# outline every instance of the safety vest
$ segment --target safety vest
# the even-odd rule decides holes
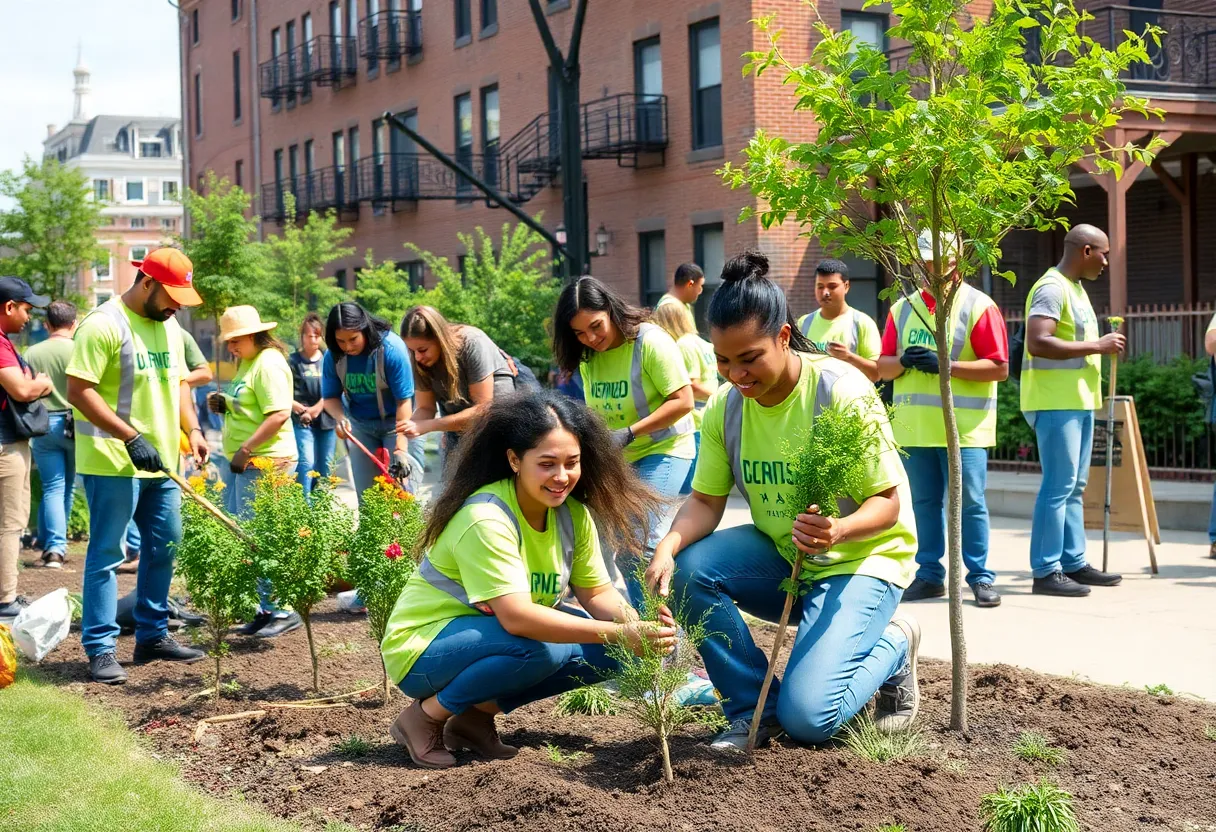
[[[575,548],[575,538],[573,520],[568,503],[563,503],[555,509],[560,542],[563,553],[560,582],[563,591],[556,593],[558,600],[553,606],[557,607],[565,594],[564,590],[568,587],[573,568]],[[418,570],[423,580],[481,614],[492,615],[492,611],[487,603],[471,603],[467,593],[458,580],[446,576],[431,564],[428,557],[424,557],[419,566]],[[462,505],[488,504],[499,508],[511,523],[522,546],[523,537],[517,516],[501,498],[492,493],[477,493],[466,499]]]
[[[651,335],[662,332],[661,328],[654,324],[644,323],[639,325],[631,359],[631,392],[637,414],[639,420],[646,418],[651,412],[643,384],[643,353],[644,341]],[[650,438],[656,442],[679,435],[695,432],[696,428],[690,413],[669,427],[650,433]]]
[[[850,333],[849,340],[845,341],[845,345],[850,352],[856,353],[860,338],[861,324],[861,319],[852,308],[849,308],[848,313],[851,317],[852,323],[852,328]],[[802,334],[809,338],[812,326],[820,311],[817,309],[804,317],[800,329]]]
[[[892,424],[895,439],[901,445],[911,447],[946,447],[946,439],[942,411],[943,407],[938,376],[917,370],[908,369],[894,380],[893,403],[897,409]],[[951,376],[950,383],[961,447],[993,447],[996,443],[997,383],[966,380]],[[969,337],[973,328],[987,309],[995,305],[988,296],[963,282],[958,288],[947,329],[950,339],[949,352],[952,361],[978,359]],[[919,294],[900,299],[892,306],[891,313],[896,328],[897,354],[900,358],[908,347],[918,345],[936,351],[935,318]]]
[[[390,391],[385,372],[384,344],[382,340],[380,344],[373,352],[372,359],[374,368],[376,388],[376,398],[380,419],[385,421],[388,417],[384,405],[384,393]],[[348,355],[344,353],[335,360],[335,370],[343,390],[347,391],[346,384]]]
[[[1020,397],[1021,411],[1055,410],[1092,410],[1100,407],[1102,401],[1101,380],[1101,357],[1097,354],[1065,359],[1053,359],[1032,355],[1027,348],[1023,355]],[[1065,299],[1054,336],[1065,341],[1095,341],[1100,337],[1097,318],[1084,287],[1052,267],[1033,286],[1026,300],[1025,311],[1027,323],[1036,289],[1048,282],[1055,282],[1062,288]]]
[[[744,485],[745,481],[743,468],[742,447],[744,397],[737,387],[732,386],[728,392],[724,408],[723,442],[737,489],[750,507],[750,497]],[[812,419],[831,406],[833,389],[842,374],[827,367],[818,367],[814,370],[818,375],[812,412]],[[857,509],[857,504],[850,498],[838,495],[838,503],[842,517]]]

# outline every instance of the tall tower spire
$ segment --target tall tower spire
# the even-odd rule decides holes
[[[78,41],[78,57],[77,64],[73,72],[75,80],[74,93],[73,121],[83,121],[88,119],[87,106],[87,97],[90,91],[89,85],[90,77],[89,71],[84,64],[82,54],[82,44]]]

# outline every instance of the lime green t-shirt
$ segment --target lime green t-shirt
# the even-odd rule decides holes
[[[293,398],[293,379],[287,360],[279,350],[265,347],[251,360],[241,360],[226,396],[229,408],[224,418],[223,450],[230,458],[263,422],[266,415],[277,412],[291,410]],[[270,439],[252,451],[252,455],[276,458],[295,458],[297,453],[292,422],[289,418]]]
[[[712,393],[718,388],[719,383],[712,345],[706,342],[693,332],[680,337],[677,341],[690,379],[694,378],[702,384],[709,387]],[[704,402],[698,401],[692,415],[696,431],[701,430]]]
[[[695,328],[695,309],[694,304],[683,302],[670,293],[666,293],[660,297],[655,307],[656,309],[665,305],[672,304],[678,304],[684,307],[688,314],[690,320]]]
[[[151,443],[167,465],[175,466],[179,456],[180,416],[179,412],[180,384],[184,374],[181,364],[183,353],[180,327],[173,317],[163,322],[147,319],[130,310],[118,296],[105,303],[117,306],[126,316],[131,330],[134,352],[134,383],[129,423]],[[122,336],[115,322],[98,307],[81,322],[74,336],[74,349],[65,374],[96,384],[95,389],[110,408],[116,410],[120,383],[120,352]],[[81,474],[159,479],[164,474],[135,471],[123,443],[119,438],[86,436],[78,427],[75,439],[77,473]],[[88,420],[77,410],[73,411],[78,425]]]
[[[562,550],[555,510],[549,509],[544,532],[534,530],[523,517],[512,480],[500,480],[474,492],[494,494],[506,503],[518,521],[523,541],[499,506],[481,503],[461,507],[444,529],[427,556],[437,571],[461,584],[471,603],[479,603],[510,594],[529,593],[534,604],[554,607],[568,588],[561,584]],[[482,614],[424,580],[417,571],[408,580],[390,616],[381,648],[389,678],[398,684],[436,636],[456,617]],[[589,510],[571,498],[569,502],[575,537],[575,553],[569,584],[588,589],[610,583],[599,545],[599,536]]]
[[[189,372],[201,367],[207,365],[207,360],[192,334],[187,330],[181,329],[185,366]]]
[[[874,319],[859,310],[850,307],[847,312],[832,319],[825,318],[823,314],[816,315],[811,323],[808,339],[817,347],[826,351],[828,343],[835,342],[850,346],[855,325],[854,315],[859,323],[858,337],[855,354],[868,360],[876,361],[881,355],[881,335]],[[805,321],[812,313],[807,314],[798,319],[797,325],[801,331]]]
[[[61,412],[71,409],[67,399],[66,369],[72,355],[74,346],[72,339],[65,337],[53,336],[29,348],[24,355],[25,362],[36,372],[44,373],[51,379],[53,390],[44,402],[47,409],[52,412]]]
[[[782,440],[793,443],[812,423],[819,368],[829,366],[842,377],[833,386],[832,401],[835,406],[847,406],[859,401],[867,402],[866,412],[881,428],[885,448],[870,461],[865,492],[847,495],[860,505],[867,498],[895,485],[900,503],[899,517],[893,527],[871,538],[842,543],[827,553],[832,562],[822,565],[804,561],[803,577],[816,580],[835,575],[865,574],[905,588],[913,579],[917,547],[912,500],[906,474],[884,409],[872,385],[860,372],[841,361],[825,356],[801,355],[802,367],[798,383],[786,400],[770,408],[744,398],[740,447],[743,474],[754,526],[773,540],[782,556],[792,563],[798,553],[792,542],[793,511],[787,501],[793,489],[781,454]],[[692,484],[693,489],[707,495],[726,496],[736,483],[723,438],[726,397],[732,386],[724,385],[712,397],[705,411],[700,452]]]
[[[607,351],[594,353],[580,365],[586,404],[605,419],[609,428],[613,430],[631,426],[640,419],[632,394],[631,372],[635,341],[628,340],[620,346]],[[661,406],[668,396],[690,383],[683,356],[675,341],[665,332],[657,328],[644,339],[642,351],[642,372],[643,388],[650,413]],[[631,463],[650,455],[663,454],[685,459],[693,459],[696,455],[694,435],[690,432],[655,441],[649,435],[639,436],[624,449],[625,459]]]

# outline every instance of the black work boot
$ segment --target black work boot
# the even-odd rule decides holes
[[[1067,576],[1061,572],[1054,572],[1047,576],[1033,579],[1032,594],[1040,594],[1064,597],[1082,597],[1090,594],[1090,589]]]
[[[134,664],[141,664],[157,660],[176,661],[189,663],[197,661],[205,657],[204,651],[182,645],[170,636],[166,635],[160,638],[150,642],[136,644],[134,652]]]
[[[114,652],[108,652],[89,657],[89,671],[93,680],[102,684],[115,685],[126,683],[128,675],[120,665]]]
[[[944,584],[937,584],[926,581],[920,578],[915,578],[902,595],[901,602],[911,602],[935,598],[946,597],[946,588]]]

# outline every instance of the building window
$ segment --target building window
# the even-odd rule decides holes
[[[110,188],[111,184],[109,180],[104,180],[98,179],[93,181],[95,201],[108,201],[110,198]]]
[[[314,33],[311,13],[304,13],[301,19],[302,33],[300,63],[300,70],[304,76],[302,96],[305,100],[311,98],[312,85],[310,80],[314,65],[314,61],[318,57],[314,53],[315,44],[313,42]]]
[[[497,187],[499,176],[498,156],[500,137],[499,93],[497,85],[481,89],[481,128],[483,163],[483,178],[491,185]]]
[[[345,155],[345,137],[343,131],[336,131],[331,135],[332,151],[332,164],[336,169],[341,170],[345,167],[346,162]]]
[[[130,250],[130,259],[133,260],[141,261],[146,258],[148,250],[147,246],[133,246]]]
[[[404,264],[404,269],[407,273],[409,286],[413,290],[420,290],[424,288],[424,273],[425,265],[423,261],[412,261]]]
[[[480,0],[481,31],[485,32],[498,24],[498,17],[497,0]]]
[[[472,166],[473,146],[473,116],[471,96],[468,92],[455,97],[455,131],[456,161],[467,169]],[[471,183],[462,177],[457,181],[457,193],[469,193],[472,189]]]
[[[160,142],[140,142],[140,156],[146,158],[157,158],[162,156],[162,146]]]
[[[234,121],[239,121],[242,116],[241,85],[241,73],[240,50],[235,50],[232,56],[233,102],[233,117]]]
[[[146,226],[146,222],[144,218],[138,217],[132,217],[129,221],[129,227],[133,229],[144,229]]]
[[[193,81],[194,125],[196,137],[201,137],[203,132],[202,94],[201,91],[202,84],[201,77],[201,73],[195,73]]]
[[[191,14],[192,45],[198,46],[200,38],[199,13],[199,9],[194,9]]]
[[[661,104],[659,99],[662,94],[662,69],[659,37],[634,43],[635,92],[638,96],[637,127],[639,141],[656,141],[662,139],[664,129]]]
[[[365,18],[366,27],[363,34],[370,46],[379,44],[383,22],[380,18],[379,11],[379,0],[365,0]],[[375,49],[369,49],[367,55],[369,77],[374,77],[378,72],[378,57]],[[350,0],[352,6],[356,0]]]
[[[274,179],[276,192],[281,192],[282,188],[283,172],[283,152],[281,148],[275,150],[273,156]]]
[[[106,258],[100,259],[94,263],[95,279],[109,279],[111,272],[111,262],[108,256]]]
[[[241,5],[240,0],[231,0],[231,20],[235,22],[240,19]]]
[[[640,292],[644,306],[652,308],[667,290],[665,235],[664,231],[660,230],[639,234],[639,271],[641,278]]]
[[[691,77],[692,95],[693,149],[721,146],[722,141],[721,76],[721,58],[719,22],[717,18],[690,26]]]
[[[360,152],[360,139],[358,127],[352,127],[348,129],[347,141],[350,166],[352,173],[356,171]]]
[[[162,186],[162,195],[164,199],[175,201],[178,199],[178,187],[179,183],[175,180],[163,180],[161,184]]]
[[[288,174],[290,182],[290,187],[294,193],[297,186],[297,182],[299,173],[299,145],[291,145],[288,149]]]
[[[238,188],[243,186],[243,160],[235,160],[234,170],[235,184]]]
[[[841,30],[846,30],[853,34],[857,41],[866,43],[880,51],[886,52],[888,19],[886,15],[849,11],[841,11]]]
[[[126,201],[140,201],[144,200],[144,183],[142,179],[129,179],[126,183]]]
[[[459,42],[463,39],[471,39],[472,26],[471,15],[471,4],[470,0],[454,0],[455,34],[456,41]]]
[[[695,315],[699,330],[708,331],[707,316],[708,307],[713,294],[721,283],[721,272],[725,263],[724,230],[722,223],[693,226],[694,262],[700,265],[705,275],[705,289],[695,305]]]
[[[176,219],[168,218],[162,218],[160,223],[162,230],[171,231],[176,230]]]

